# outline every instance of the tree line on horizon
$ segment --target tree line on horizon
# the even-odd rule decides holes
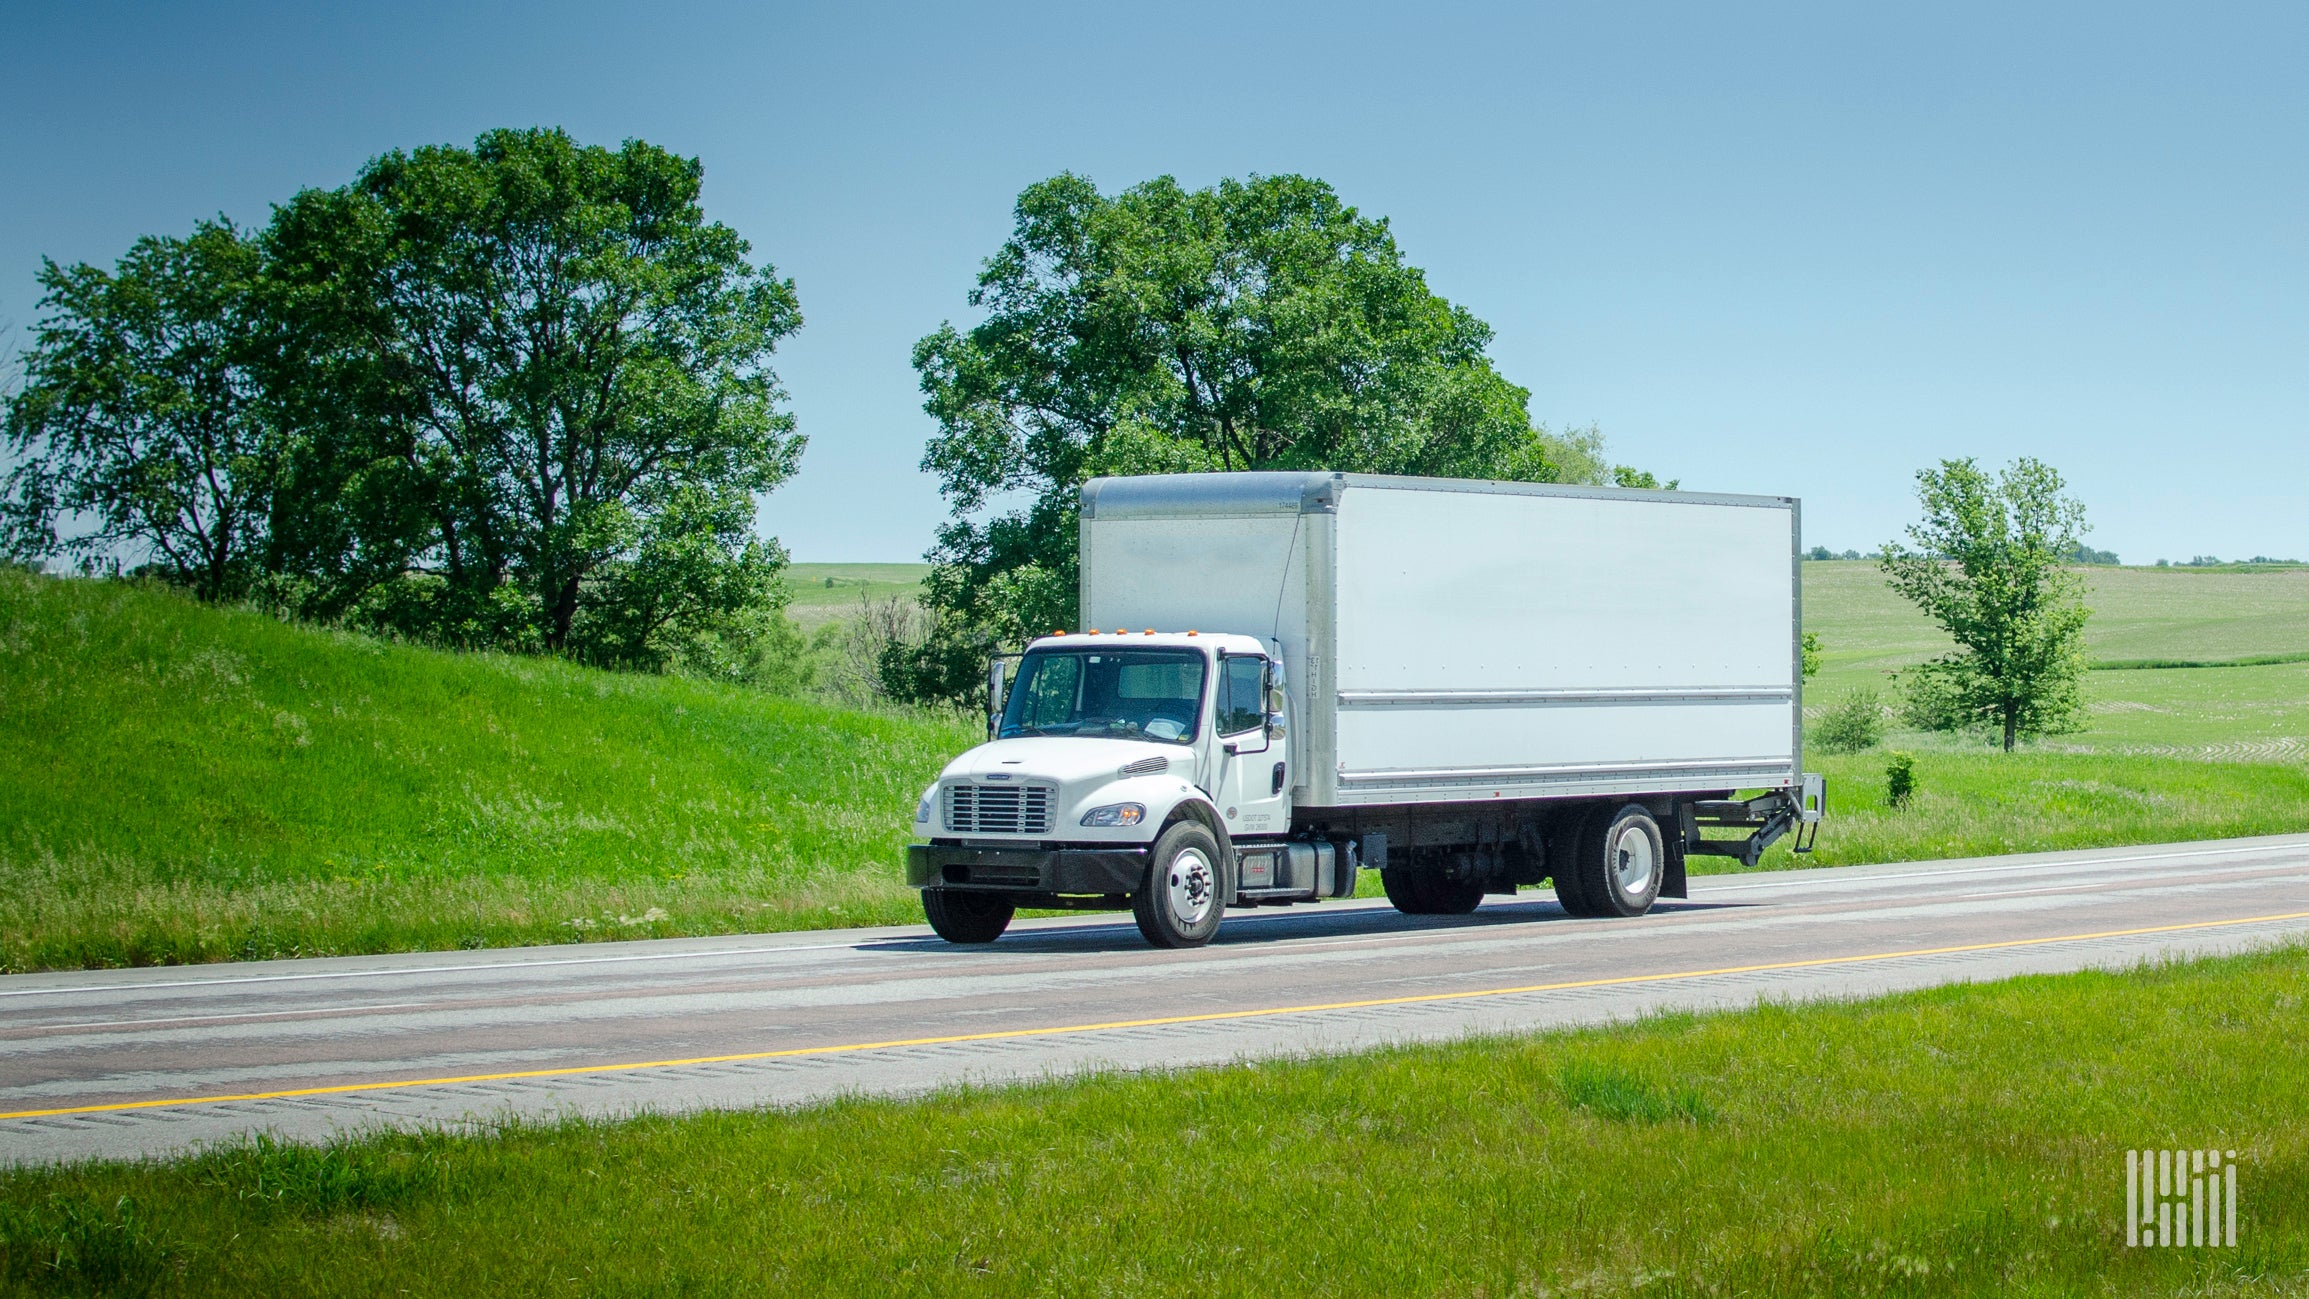
[[[204,221],[189,235],[142,237],[111,269],[43,261],[41,310],[3,426],[13,465],[0,489],[0,553],[13,560],[155,576],[202,597],[449,646],[557,654],[599,666],[791,683],[803,644],[782,611],[784,550],[754,528],[760,498],[796,475],[805,444],[770,360],[803,323],[797,290],[700,205],[703,164],[640,141],[584,147],[559,129],[524,129],[376,157],[346,186],[298,192],[257,229]],[[1382,219],[1363,216],[1320,179],[1261,175],[1191,191],[1164,176],[1110,195],[1070,172],[1029,186],[1015,203],[1013,233],[984,264],[968,297],[977,325],[940,324],[911,353],[934,429],[922,460],[947,502],[919,619],[885,618],[865,666],[878,693],[904,702],[961,704],[980,690],[987,656],[1076,619],[1076,489],[1097,475],[1240,470],[1327,470],[1673,489],[1650,473],[1607,461],[1597,429],[1552,432],[1529,418],[1529,392],[1498,373],[1489,325],[1431,290]],[[2067,565],[2101,560],[2077,541],[2083,516],[2050,468],[2024,459],[1992,481],[1965,460],[1919,475],[1928,529],[1880,555],[1889,580],[1969,648],[1914,672],[1911,711],[1948,729],[1991,723],[2010,744],[2073,717],[2083,615]]]

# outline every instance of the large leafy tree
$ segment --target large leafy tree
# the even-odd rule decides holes
[[[1485,354],[1492,331],[1472,314],[1435,294],[1399,251],[1385,221],[1363,217],[1321,181],[1295,176],[1256,177],[1190,192],[1166,176],[1107,197],[1084,177],[1064,174],[1028,188],[1017,201],[1014,234],[986,264],[969,299],[986,317],[966,334],[949,324],[917,343],[913,359],[937,430],[924,457],[953,513],[935,545],[928,597],[941,629],[925,651],[895,656],[886,674],[907,694],[961,696],[977,679],[978,654],[993,643],[1074,621],[1076,487],[1098,474],[1298,468],[1556,481],[1567,451],[1586,457],[1593,445],[1561,443],[1530,424],[1526,391],[1502,378]]]
[[[1891,586],[1943,626],[1961,648],[1909,672],[1910,715],[1927,726],[1952,730],[1985,725],[2010,752],[2020,737],[2072,729],[2082,709],[2083,631],[2090,612],[2082,603],[2083,581],[2069,561],[2085,528],[2083,505],[2066,495],[2063,480],[2052,466],[2022,457],[1993,477],[1970,459],[1947,460],[1916,475],[1924,519],[1907,530],[1914,548],[1888,542],[1880,562]]]
[[[242,595],[262,568],[282,444],[262,396],[260,333],[251,292],[261,264],[256,246],[228,222],[202,223],[189,238],[141,238],[113,269],[43,262],[43,313],[24,361],[23,385],[6,404],[6,443],[16,464],[8,478],[4,502],[7,551],[24,560],[64,554],[96,568],[139,562],[211,599]]]
[[[486,133],[471,149],[437,147],[381,156],[343,189],[304,192],[278,210],[267,234],[269,315],[278,324],[279,404],[306,436],[290,471],[317,504],[281,542],[287,565],[308,576],[324,605],[366,599],[381,617],[454,639],[525,643],[608,663],[654,666],[772,599],[783,552],[751,531],[755,499],[794,473],[803,445],[769,362],[775,346],[802,323],[792,282],[748,262],[745,240],[702,214],[700,163],[635,140],[616,150],[580,146],[558,129]],[[407,570],[422,578],[378,586]]]

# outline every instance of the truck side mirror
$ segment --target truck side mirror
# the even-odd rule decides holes
[[[1006,700],[1006,675],[1004,665],[1000,659],[990,660],[988,669],[987,722],[989,740],[995,737]]]
[[[1283,666],[1279,660],[1268,660],[1265,687],[1262,692],[1267,736],[1270,742],[1283,739],[1287,732],[1286,714],[1287,710],[1287,697],[1284,684],[1285,676]]]

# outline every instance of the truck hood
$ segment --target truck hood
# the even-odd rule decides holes
[[[985,777],[1009,773],[1021,779],[1053,780],[1067,785],[1090,780],[1112,780],[1124,765],[1150,758],[1167,758],[1170,762],[1170,774],[1192,781],[1196,754],[1191,746],[1134,740],[1039,737],[991,741],[960,755],[941,772],[941,780]]]

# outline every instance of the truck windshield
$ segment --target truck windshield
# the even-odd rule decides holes
[[[1009,693],[999,734],[1003,738],[1034,736],[1067,736],[1140,739],[1181,744],[1191,743],[1196,733],[1206,666],[1202,655],[1191,650],[1081,650],[1034,651],[1025,656]]]

